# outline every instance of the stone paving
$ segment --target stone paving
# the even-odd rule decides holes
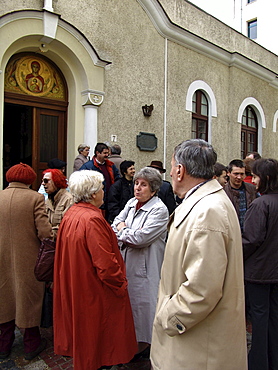
[[[47,345],[45,350],[41,354],[31,361],[24,360],[23,338],[22,340],[23,335],[21,331],[17,328],[15,333],[16,335],[14,343],[12,349],[11,354],[8,358],[4,360],[0,360],[0,369],[13,369],[11,370],[21,369],[32,370],[30,369],[39,370],[43,370],[52,369],[59,370],[73,369],[73,363],[72,358],[68,358],[61,356],[55,355],[53,348],[53,336],[52,327],[48,329],[41,328],[41,333],[43,337],[47,339]]]
[[[52,327],[48,328],[49,329],[41,328],[41,336],[47,339],[47,345],[45,350],[38,356],[31,361],[24,360],[23,333],[17,328],[15,334],[15,339],[10,356],[4,360],[0,360],[0,369],[6,369],[15,370],[19,369],[32,370],[46,370],[50,369],[55,370],[66,370],[73,369],[73,362],[72,358],[62,356],[54,354],[53,339],[53,332]],[[150,361],[147,359],[141,359],[137,362],[128,364],[125,364],[120,367],[115,366],[110,370],[150,370]],[[83,370],[89,370],[88,368]]]
[[[47,338],[47,345],[45,350],[41,354],[31,361],[24,360],[24,355],[22,333],[19,329],[16,329],[16,334],[10,357],[4,360],[0,360],[0,370],[5,369],[16,370],[20,369],[31,370],[66,370],[73,369],[73,362],[72,358],[62,356],[54,354],[53,341],[53,331],[51,326],[49,329],[41,328],[42,337]],[[147,359],[141,359],[136,362],[122,365],[121,367],[114,366],[111,370],[151,370],[150,361]],[[252,327],[250,323],[247,323],[247,341],[248,349],[250,348]],[[88,368],[83,370],[89,370]]]

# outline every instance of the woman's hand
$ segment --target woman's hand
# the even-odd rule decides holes
[[[125,222],[120,222],[117,226],[117,230],[119,231],[123,228],[126,227],[126,226]]]

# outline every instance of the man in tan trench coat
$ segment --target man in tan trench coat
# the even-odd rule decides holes
[[[241,235],[238,219],[233,206],[219,183],[213,178],[213,169],[217,156],[210,144],[199,139],[185,141],[176,147],[172,160],[171,173],[174,191],[183,201],[173,214],[169,224],[169,233],[162,270],[156,314],[153,329],[153,337],[151,349],[151,362],[154,370],[247,370],[246,332],[245,328],[243,270]]]

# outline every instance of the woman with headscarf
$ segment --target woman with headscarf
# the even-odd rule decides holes
[[[24,329],[24,343],[25,359],[30,360],[37,356],[46,346],[46,340],[41,338],[39,327],[40,323],[44,289],[44,283],[37,281],[34,274],[34,269],[40,245],[42,239],[51,237],[51,226],[46,215],[43,195],[31,190],[30,185],[36,180],[36,174],[32,168],[25,164],[20,163],[12,167],[7,171],[6,176],[9,186],[0,193],[0,291],[0,360],[9,356],[15,336],[15,325]]]
[[[137,347],[131,308],[127,288],[127,282],[124,263],[117,245],[117,240],[113,231],[99,208],[103,203],[103,175],[97,171],[87,170],[73,172],[69,179],[69,187],[74,199],[75,203],[66,213],[61,223],[58,234],[54,268],[54,349],[57,354],[73,356],[75,370],[107,368],[120,363],[128,362],[136,352]]]
[[[42,184],[48,196],[45,201],[46,211],[50,222],[52,226],[53,240],[56,240],[58,230],[63,217],[65,213],[68,209],[73,203],[72,195],[70,193],[67,189],[68,186],[66,177],[60,169],[56,169],[49,168],[44,171],[43,174]],[[43,327],[49,327],[53,325],[53,303],[52,282],[46,282],[41,325]],[[58,161],[57,159],[54,161]]]

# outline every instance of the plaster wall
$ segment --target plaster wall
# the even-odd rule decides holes
[[[8,1],[6,0],[2,0],[0,3],[0,16],[16,11],[27,10],[31,9],[34,10],[41,10],[43,5],[43,1],[41,0],[12,0]]]
[[[117,135],[117,141],[122,147],[122,158],[135,160],[137,169],[149,164],[154,159],[163,160],[163,115],[164,109],[163,105],[164,93],[164,39],[160,36],[152,25],[147,15],[136,1],[124,0],[120,2],[114,0],[109,2],[85,1],[80,2],[77,11],[87,15],[76,19],[76,7],[58,1],[56,9],[69,23],[74,22],[75,27],[84,33],[96,50],[100,57],[112,63],[105,70],[104,86],[105,96],[104,101],[98,112],[98,140],[111,142],[111,135]],[[155,152],[140,151],[136,145],[136,136],[141,132],[154,133],[158,140],[158,147]],[[154,109],[151,117],[143,117],[142,108],[145,104],[154,104]]]
[[[263,47],[234,29],[223,23],[209,14],[200,10],[200,9],[186,0],[174,0],[170,1],[166,0],[161,0],[160,2],[172,22],[224,49],[230,52],[237,52],[270,69],[278,73],[277,56],[263,48]],[[263,3],[264,3],[264,0],[259,0]],[[253,53],[249,53],[251,49]]]
[[[232,159],[240,156],[240,125],[237,121],[239,107],[245,98],[253,96],[261,105],[266,117],[266,128],[262,130],[262,141],[263,155],[278,156],[277,145],[277,134],[273,132],[273,117],[278,108],[278,91],[265,79],[204,54],[173,40],[167,40],[160,34],[147,13],[142,7],[139,0],[106,1],[86,0],[71,2],[53,1],[54,12],[60,14],[62,19],[70,24],[86,37],[95,50],[99,58],[110,63],[101,72],[96,73],[96,68],[90,59],[84,56],[84,50],[75,43],[75,58],[71,52],[71,38],[66,35],[62,29],[58,29],[56,39],[51,42],[46,56],[56,62],[66,77],[69,87],[70,103],[69,107],[68,156],[70,164],[76,154],[76,146],[82,141],[84,113],[81,103],[81,90],[96,85],[104,94],[104,101],[98,109],[98,141],[111,141],[111,135],[117,135],[117,141],[122,147],[122,158],[135,160],[137,169],[149,164],[153,159],[165,161],[167,171],[166,178],[169,179],[170,163],[173,148],[180,142],[191,137],[191,123],[192,113],[185,108],[187,92],[191,83],[197,80],[204,81],[212,90],[215,96],[217,107],[217,114],[211,118],[211,142],[218,154],[218,160],[226,164]],[[252,41],[187,2],[183,0],[159,0],[171,21],[228,52],[237,52],[255,61],[272,73],[278,71],[277,57]],[[158,148],[153,152],[140,151],[136,145],[136,136],[140,132],[154,133],[158,139]],[[26,1],[10,2],[5,0],[9,10],[26,8]],[[152,116],[147,118],[143,116],[141,107],[146,104],[154,104]],[[43,3],[35,1],[31,3],[37,10]],[[78,73],[82,68],[87,70],[86,74]],[[58,54],[66,57],[67,63]]]

